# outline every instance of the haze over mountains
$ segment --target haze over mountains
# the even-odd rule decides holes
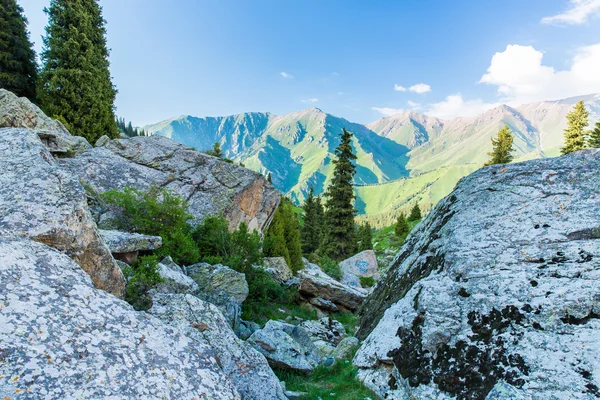
[[[225,155],[253,170],[266,174],[270,172],[275,186],[296,201],[301,201],[312,184],[316,193],[322,193],[333,170],[332,159],[343,126],[355,134],[354,145],[357,156],[356,194],[359,214],[365,214],[375,226],[388,225],[400,210],[404,212],[416,200],[426,209],[450,192],[459,179],[482,166],[488,159],[487,152],[491,150],[491,139],[504,124],[508,124],[515,136],[516,160],[557,156],[563,143],[563,130],[566,125],[566,116],[577,101],[584,100],[590,113],[590,123],[600,119],[600,93],[561,100],[533,103],[515,107],[501,105],[475,117],[444,120],[410,111],[383,118],[366,125],[357,124],[313,108],[281,116],[265,113],[247,113],[225,117],[207,117],[181,116],[144,127],[150,133],[165,136],[200,150],[209,149],[216,142],[220,142]]]

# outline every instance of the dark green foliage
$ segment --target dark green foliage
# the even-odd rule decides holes
[[[356,167],[353,161],[357,159],[352,147],[352,134],[343,128],[340,144],[335,151],[336,158],[333,162],[334,166],[333,176],[325,194],[327,200],[325,217],[326,223],[322,248],[322,252],[335,260],[343,260],[356,253],[356,243],[354,218],[357,211],[354,207],[354,194],[353,179],[356,172]]]
[[[406,219],[402,213],[398,216],[398,217],[394,226],[394,231],[397,237],[402,237],[410,232],[410,228]]]
[[[419,206],[418,203],[415,203],[415,204],[411,210],[410,215],[409,213],[408,221],[411,221],[409,222],[420,220],[422,217],[421,211]]]
[[[266,322],[270,319],[278,319],[284,317],[283,315],[278,315],[278,309],[283,308],[288,309],[293,306],[299,294],[297,289],[293,288],[287,288],[281,285],[276,281],[265,271],[259,268],[249,268],[246,273],[246,279],[248,283],[249,291],[248,297],[242,305],[243,319],[247,320],[251,320],[261,324]]]
[[[26,97],[35,102],[36,98],[36,82],[38,72],[35,53],[32,47],[27,29],[27,20],[24,15],[22,7],[14,0],[0,0],[0,87],[14,93],[20,97]]]
[[[359,226],[357,233],[357,241],[358,253],[366,250],[373,250],[372,237],[372,229],[368,221],[363,225]]]
[[[588,143],[590,148],[600,148],[600,122],[599,120],[596,124],[594,129],[590,132],[589,137]]]
[[[124,269],[123,272],[127,282],[124,298],[128,302],[137,310],[148,310],[152,305],[152,301],[148,291],[154,286],[162,281],[157,268],[159,259],[155,256],[142,256],[131,266]]]
[[[303,206],[304,214],[304,224],[301,231],[302,247],[302,252],[306,255],[314,253],[318,250],[321,244],[323,233],[323,208],[319,197],[315,197],[312,185]]]
[[[250,266],[260,264],[262,259],[260,235],[255,231],[250,234],[247,224],[242,222],[236,231],[230,232],[227,220],[222,217],[211,217],[206,218],[194,231],[192,235],[197,246],[201,259],[206,262],[213,264],[221,263],[240,272],[247,273],[253,269]]]
[[[108,207],[115,207],[122,213],[122,217],[117,221],[119,229],[132,232],[161,236],[163,240],[163,246],[153,253],[158,256],[171,256],[176,263],[191,264],[199,261],[199,254],[197,246],[192,237],[192,230],[188,222],[192,217],[187,211],[187,206],[185,201],[176,195],[163,188],[154,187],[145,192],[134,188],[128,187],[121,191],[111,190],[101,195],[101,199]]]
[[[362,287],[373,287],[376,282],[374,278],[372,277],[368,277],[362,276],[358,278]]]
[[[212,149],[205,152],[206,154],[219,158],[223,158],[223,153],[221,149],[221,146],[219,142],[215,142]],[[233,162],[230,160],[229,160],[229,161]]]
[[[272,177],[270,171],[267,175],[267,178],[266,178],[269,183],[272,183]]]
[[[342,279],[343,275],[341,268],[338,263],[333,260],[327,256],[321,256],[317,263],[323,272],[335,279],[338,280]]]
[[[85,137],[91,143],[95,143],[103,134],[113,138],[119,137],[114,112],[114,101],[117,92],[111,81],[109,69],[109,52],[107,48],[105,22],[102,16],[102,10],[97,0],[52,0],[45,10],[49,20],[44,39],[44,49],[41,55],[42,64],[38,94],[42,108],[48,115],[60,116],[67,121],[71,134]]]
[[[146,132],[142,129],[135,128],[133,127],[131,122],[126,123],[125,119],[123,118],[117,118],[116,120],[118,131],[123,134],[129,137],[143,136],[147,136]]]
[[[293,205],[290,200],[286,198],[282,198],[280,205],[276,211],[273,220],[266,233],[263,247],[265,256],[270,257],[284,257],[291,270],[295,272],[303,268],[301,241],[300,238],[300,229],[297,215],[293,210]]]
[[[585,138],[586,133],[585,129],[588,125],[588,118],[589,114],[585,108],[583,101],[579,101],[574,107],[573,111],[567,115],[568,126],[564,129],[565,146],[561,150],[561,154],[565,155],[566,154],[582,149],[586,147]]]
[[[506,125],[499,131],[496,139],[491,138],[493,150],[489,152],[490,160],[484,165],[486,166],[498,164],[507,164],[513,161],[513,157],[512,153],[516,150],[513,145],[514,138],[508,125]]]

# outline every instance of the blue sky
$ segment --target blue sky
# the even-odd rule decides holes
[[[141,126],[178,115],[217,116],[252,111],[268,111],[280,115],[312,106],[359,123],[367,123],[383,116],[409,109],[445,118],[474,115],[501,103],[515,104],[554,99],[600,91],[600,0],[416,0],[412,1],[276,0],[101,0],[107,25],[113,79],[118,89],[117,114]],[[30,22],[31,37],[39,51],[47,19],[42,10],[50,0],[19,0]]]

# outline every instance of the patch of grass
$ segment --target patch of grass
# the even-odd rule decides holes
[[[375,285],[376,282],[374,278],[372,277],[367,277],[361,276],[360,278],[359,276],[360,283],[362,287],[369,287],[369,288]]]
[[[373,249],[378,255],[383,253],[387,249],[398,251],[402,246],[408,234],[404,235],[401,237],[396,236],[394,228],[394,224],[385,228],[374,231],[373,236]],[[409,234],[420,221],[420,220],[407,222],[410,229]]]
[[[312,400],[318,399],[327,400],[333,399],[338,400],[362,400],[366,398],[374,399],[377,397],[359,381],[356,377],[358,369],[348,360],[335,363],[332,367],[321,366],[317,368],[309,375],[305,375],[289,371],[274,370],[279,379],[286,382],[286,386],[288,390],[303,392],[308,394],[301,399]]]
[[[336,320],[342,324],[346,330],[346,333],[351,336],[353,336],[360,319],[358,315],[353,313],[344,313],[340,312],[338,313],[333,313],[331,316],[332,319]]]
[[[320,256],[318,264],[323,272],[335,279],[339,281],[343,276],[341,268],[338,263],[326,256]]]

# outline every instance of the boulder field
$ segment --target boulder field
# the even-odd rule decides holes
[[[596,399],[600,394],[600,149],[577,151],[566,156],[484,168],[461,180],[453,192],[439,203],[409,236],[393,263],[362,304],[358,336],[365,339],[354,359],[362,381],[384,399]]]

